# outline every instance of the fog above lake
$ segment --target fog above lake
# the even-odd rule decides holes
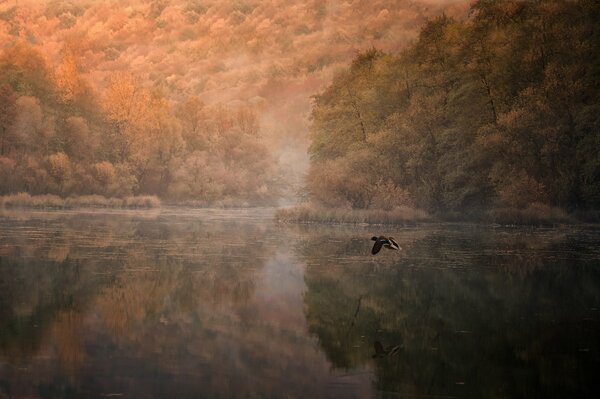
[[[482,397],[497,394],[513,397],[596,397],[600,388],[597,381],[600,292],[600,229],[586,227],[557,229],[507,228],[461,225],[430,225],[423,228],[277,225],[270,210],[164,210],[147,212],[26,212],[3,212],[0,221],[0,393],[14,397],[72,397],[120,395],[124,397],[251,397],[370,397],[384,394],[415,397]],[[376,256],[370,255],[371,234],[392,234],[403,249],[398,252],[384,250]],[[385,349],[379,354],[376,341]]]

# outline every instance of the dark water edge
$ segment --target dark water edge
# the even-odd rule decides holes
[[[411,227],[291,225],[276,224],[271,209],[229,210],[183,210],[172,208],[152,211],[26,212],[0,212],[0,397],[23,398],[108,397],[156,398],[181,397],[598,397],[600,386],[597,377],[600,366],[600,228],[593,226],[572,226],[556,228],[506,227],[455,224]],[[403,248],[400,252],[385,251],[371,257],[369,236],[379,233],[393,235]]]

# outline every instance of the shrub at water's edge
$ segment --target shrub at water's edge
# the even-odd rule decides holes
[[[90,208],[117,208],[146,209],[157,208],[161,206],[161,202],[159,198],[155,196],[131,196],[123,198],[106,197],[99,195],[91,195],[63,198],[52,194],[40,195],[31,195],[27,193],[17,193],[19,194],[8,195],[0,197],[0,207],[5,208],[25,208],[48,209],[67,209]]]

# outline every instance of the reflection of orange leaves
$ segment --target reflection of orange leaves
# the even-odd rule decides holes
[[[81,367],[85,359],[85,355],[83,349],[83,318],[82,314],[74,310],[65,310],[60,312],[55,321],[52,329],[57,351],[61,364],[68,372],[72,373]]]
[[[117,337],[125,338],[129,336],[132,326],[141,322],[148,316],[158,314],[164,303],[164,299],[173,289],[169,281],[160,281],[160,283],[147,278],[141,279],[132,279],[130,275],[124,274],[120,283],[105,290],[103,295],[99,298],[99,305],[104,321],[111,332]]]
[[[0,246],[0,256],[2,256],[6,257],[11,256],[19,252],[17,252],[18,247],[15,245],[2,245],[4,246]]]
[[[58,243],[53,243],[48,252],[48,259],[57,262],[62,262],[66,259],[69,254],[70,250],[70,246],[68,243],[56,244]]]

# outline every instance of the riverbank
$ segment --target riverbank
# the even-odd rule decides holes
[[[131,196],[123,198],[118,198],[112,197],[108,198],[100,195],[88,195],[63,198],[52,194],[40,195],[31,195],[27,193],[20,193],[11,195],[0,196],[0,208],[11,209],[73,209],[96,208],[127,209],[149,209],[158,208],[162,205],[159,198],[155,196]]]
[[[275,219],[280,222],[285,223],[311,223],[334,224],[381,224],[404,225],[413,225],[419,223],[431,222],[436,221],[428,213],[422,210],[405,207],[401,207],[390,211],[382,210],[361,210],[355,209],[323,208],[306,205],[302,205],[294,207],[278,209],[275,213]]]
[[[411,226],[430,223],[459,222],[513,225],[549,226],[589,223],[600,223],[600,211],[579,211],[570,213],[559,208],[536,203],[522,209],[510,208],[496,208],[485,210],[439,214],[430,214],[423,210],[407,207],[397,207],[392,210],[364,209],[326,208],[308,204],[291,207],[275,209],[274,219],[281,223],[371,225],[404,225]],[[154,209],[176,207],[195,209],[239,209],[254,208],[248,204],[226,203],[211,206],[195,201],[174,202],[164,201],[155,196],[132,196],[121,198],[94,195],[76,196],[64,198],[52,194],[40,195],[32,195],[25,193],[0,196],[0,209],[70,210],[83,209]]]
[[[309,205],[300,205],[295,207],[278,209],[275,213],[275,219],[282,223],[311,223],[334,224],[370,224],[393,225],[409,225],[446,222],[469,222],[505,225],[517,225],[550,226],[566,224],[595,223],[600,222],[600,212],[592,211],[569,213],[559,208],[536,203],[522,209],[510,208],[498,208],[467,213],[452,213],[431,215],[423,210],[404,207],[388,211],[384,210],[366,210],[325,208]]]

